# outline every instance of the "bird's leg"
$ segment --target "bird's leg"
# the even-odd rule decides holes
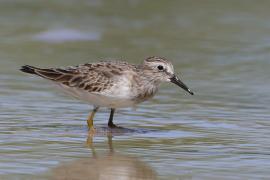
[[[87,120],[88,127],[89,129],[89,131],[94,132],[95,130],[93,122],[93,118],[94,118],[96,112],[98,111],[99,107],[95,106],[94,107],[94,108],[92,112],[91,111],[91,115],[90,113]]]
[[[114,128],[117,127],[113,122],[113,118],[115,110],[114,108],[111,108],[111,111],[108,123],[108,125],[110,128]]]

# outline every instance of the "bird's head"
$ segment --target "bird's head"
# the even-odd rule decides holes
[[[174,72],[174,69],[172,63],[168,60],[164,58],[160,57],[153,56],[145,59],[143,63],[143,71],[146,76],[147,74],[147,76],[151,82],[157,83],[166,82],[171,82],[177,85],[182,88],[188,92],[192,95],[193,95],[193,93],[180,79]]]

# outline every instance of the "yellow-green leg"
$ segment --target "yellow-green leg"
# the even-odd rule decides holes
[[[92,110],[91,114],[89,114],[87,121],[89,131],[94,132],[95,132],[95,130],[93,120],[96,112],[98,111],[99,107],[94,107],[93,112]]]

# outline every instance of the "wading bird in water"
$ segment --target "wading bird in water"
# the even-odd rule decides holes
[[[193,93],[176,75],[172,64],[169,60],[159,57],[153,56],[145,59],[142,64],[136,65],[121,61],[104,61],[96,63],[90,63],[64,68],[39,68],[27,65],[21,67],[21,71],[31,74],[34,74],[54,82],[67,93],[79,99],[94,105],[93,111],[89,115],[87,122],[89,130],[94,131],[93,119],[96,112],[98,111],[99,107],[107,107],[111,109],[108,125],[111,129],[117,127],[113,122],[114,113],[116,108],[133,107],[140,103],[153,97],[156,93],[160,84],[163,82],[171,82],[177,85],[193,95]]]

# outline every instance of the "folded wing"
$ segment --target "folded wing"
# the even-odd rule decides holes
[[[99,92],[109,88],[113,85],[113,81],[117,79],[113,78],[112,73],[116,73],[113,71],[108,71],[108,69],[104,68],[101,67],[97,68],[91,64],[84,64],[86,65],[82,65],[74,67],[64,68],[66,69],[58,68],[39,68],[32,66],[27,65],[23,66],[20,70],[25,73],[34,74],[46,79],[50,80],[63,85],[70,87],[78,88],[89,92]]]

